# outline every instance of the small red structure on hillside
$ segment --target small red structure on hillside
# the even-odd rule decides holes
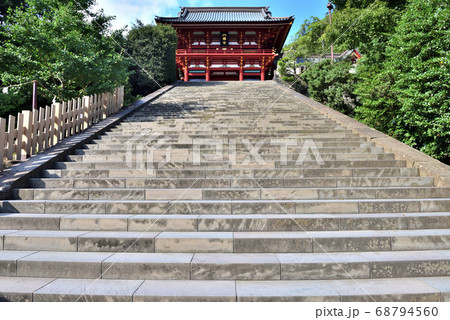
[[[276,65],[276,58],[281,50],[291,27],[294,17],[273,17],[267,7],[182,7],[178,17],[156,17],[155,21],[159,24],[171,24],[176,30],[178,37],[178,47],[176,55],[177,68],[186,82],[191,79],[218,80],[231,80],[258,79],[263,80],[272,78]]]

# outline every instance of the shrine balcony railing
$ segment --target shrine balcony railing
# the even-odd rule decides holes
[[[253,54],[268,55],[272,55],[276,53],[271,49],[244,49],[222,48],[218,48],[216,49],[177,49],[177,55],[224,55],[235,54],[233,55],[240,54]]]

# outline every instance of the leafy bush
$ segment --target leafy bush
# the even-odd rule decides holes
[[[332,108],[348,115],[354,115],[354,110],[356,97],[353,93],[354,79],[353,73],[348,73],[353,63],[345,61],[332,64],[330,60],[324,60],[311,66],[303,73],[302,77],[308,85],[308,92],[311,97],[316,100],[327,105]]]

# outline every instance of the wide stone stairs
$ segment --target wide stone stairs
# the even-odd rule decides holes
[[[39,178],[29,178],[27,188],[13,190],[13,199],[1,202],[0,225],[0,299],[9,301],[450,301],[450,188],[434,187],[432,177],[420,176],[417,168],[406,167],[406,163],[316,111],[271,82],[183,83],[129,116],[118,125],[41,174]]]

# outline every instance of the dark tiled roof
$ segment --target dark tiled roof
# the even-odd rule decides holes
[[[154,19],[158,22],[179,23],[213,22],[269,22],[292,21],[294,16],[286,17],[272,17],[271,13],[268,9],[268,7],[182,7],[178,17],[157,17]]]

